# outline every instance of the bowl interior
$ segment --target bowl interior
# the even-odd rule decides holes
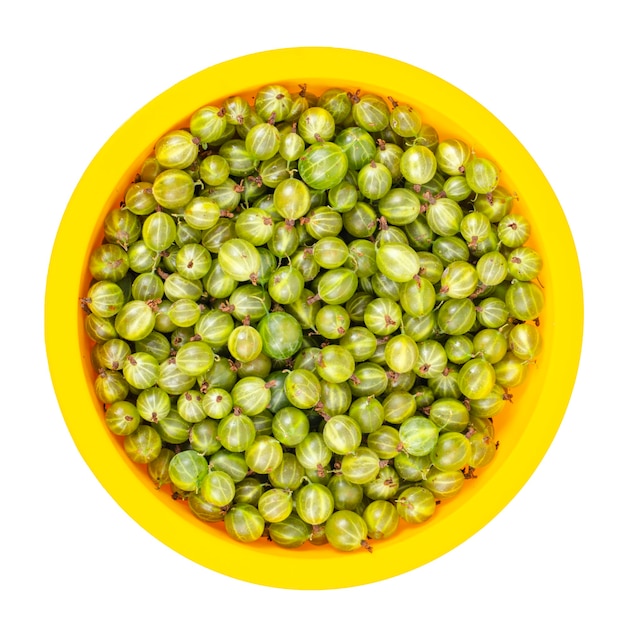
[[[486,109],[452,85],[420,69],[392,59],[358,51],[328,48],[302,48],[268,51],[222,63],[191,76],[154,99],[121,126],[91,162],[73,193],[60,226],[50,263],[46,296],[46,342],[51,376],[66,424],[83,458],[107,491],[135,521],[164,543],[193,561],[226,575],[263,585],[307,589],[344,587],[373,582],[409,571],[438,557],[464,541],[492,519],[513,498],[541,461],[563,418],[576,375],[582,336],[582,289],[576,251],[563,211],[540,169],[516,138]],[[540,320],[544,349],[523,386],[513,389],[513,402],[494,420],[499,447],[497,457],[453,499],[440,504],[433,519],[419,526],[403,526],[392,539],[373,543],[373,552],[339,553],[329,547],[304,546],[296,551],[283,550],[262,539],[252,544],[238,544],[226,536],[220,524],[201,523],[183,504],[172,499],[168,489],[156,490],[144,467],[131,462],[123,451],[121,439],[112,435],[102,420],[103,409],[93,390],[94,373],[90,359],[91,342],[84,330],[84,315],[78,303],[89,287],[88,260],[91,250],[101,242],[104,216],[122,201],[126,190],[159,137],[170,129],[186,127],[191,113],[207,103],[218,103],[234,93],[252,97],[259,86],[281,82],[295,92],[305,82],[309,91],[319,94],[330,86],[377,93],[414,106],[439,133],[440,138],[457,137],[466,141],[479,154],[493,159],[501,169],[501,184],[518,196],[513,209],[529,218],[533,229],[530,244],[541,253],[545,265],[539,277],[546,293],[546,304]]]

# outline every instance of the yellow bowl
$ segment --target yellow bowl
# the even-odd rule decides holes
[[[178,83],[142,108],[117,130],[91,162],[72,195],[59,228],[49,266],[45,306],[45,334],[50,371],[58,402],[73,440],[88,466],[111,496],[142,527],[172,549],[207,568],[244,581],[281,588],[324,589],[348,587],[383,580],[420,567],[464,542],[497,515],[525,484],[550,446],[564,415],[576,377],[582,341],[583,299],[578,259],[566,218],[547,180],[520,142],[488,111],[463,92],[439,78],[413,66],[383,56],[352,50],[314,47],[268,51],[241,57],[210,67]],[[334,86],[391,96],[398,102],[411,104],[438,130],[441,138],[457,136],[473,146],[478,154],[492,158],[502,170],[501,184],[518,195],[514,210],[529,217],[533,231],[531,244],[543,255],[544,267],[540,277],[547,299],[540,323],[545,348],[523,387],[514,389],[514,402],[494,421],[500,446],[495,459],[453,499],[441,504],[432,520],[418,526],[405,526],[390,540],[374,542],[374,551],[338,552],[330,547],[305,546],[292,552],[262,540],[246,545],[230,539],[219,525],[202,523],[164,490],[156,491],[144,468],[128,460],[119,441],[104,425],[102,406],[93,392],[94,373],[90,360],[90,342],[84,330],[79,298],[85,295],[89,281],[87,263],[91,250],[101,242],[104,216],[118,204],[158,138],[168,130],[186,126],[192,111],[236,93],[251,96],[261,85],[280,82],[295,91],[302,82],[315,94]]]

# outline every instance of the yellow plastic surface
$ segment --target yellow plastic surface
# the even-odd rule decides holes
[[[61,222],[50,261],[45,304],[45,333],[50,372],[60,407],[75,444],[93,473],[114,499],[142,527],[172,549],[207,568],[244,581],[281,588],[324,589],[354,586],[386,579],[420,567],[464,542],[497,515],[525,484],[550,446],[564,415],[576,377],[581,348],[583,325],[583,294],[578,259],[568,224],[553,190],[525,148],[491,113],[463,92],[434,75],[400,61],[364,52],[331,48],[297,48],[261,52],[212,66],[178,83],[145,106],[120,127],[94,158],[74,191]],[[373,542],[373,552],[340,553],[329,547],[304,546],[294,551],[279,548],[264,539],[244,545],[227,537],[220,524],[206,524],[193,517],[184,504],[172,500],[166,490],[156,491],[144,468],[127,460],[119,439],[111,434],[104,423],[102,406],[93,393],[94,372],[90,362],[90,342],[84,330],[79,298],[86,294],[89,281],[87,261],[92,249],[101,242],[104,215],[119,203],[157,139],[168,130],[185,126],[192,112],[208,103],[215,103],[232,94],[253,94],[260,86],[281,82],[296,92],[298,84],[307,83],[308,90],[318,94],[330,86],[393,97],[398,102],[412,104],[439,133],[441,138],[457,136],[471,144],[478,154],[492,158],[502,170],[501,184],[519,196],[513,208],[529,217],[533,231],[531,244],[543,255],[544,265],[540,278],[547,299],[540,326],[545,348],[523,387],[514,389],[514,403],[494,420],[500,447],[494,461],[474,480],[468,480],[459,496],[439,506],[434,517],[424,525],[403,527],[391,540]]]

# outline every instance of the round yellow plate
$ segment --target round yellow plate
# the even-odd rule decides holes
[[[60,225],[50,261],[45,304],[45,333],[50,372],[60,407],[77,448],[101,484],[134,520],[166,545],[207,568],[241,580],[281,588],[314,589],[347,587],[378,581],[418,568],[452,549],[476,533],[506,506],[535,470],[550,445],[564,415],[576,377],[582,341],[583,305],[581,278],[575,246],[563,212],[547,180],[523,146],[492,114],[463,92],[432,74],[394,59],[354,50],[312,47],[269,51],[241,57],[210,67],[178,83],[142,108],[114,133],[87,168],[71,198]],[[87,262],[91,250],[101,242],[104,216],[119,202],[158,138],[168,130],[183,127],[196,109],[234,94],[252,95],[260,86],[280,82],[295,91],[301,83],[317,95],[330,86],[376,93],[414,106],[442,138],[456,136],[468,142],[478,154],[492,158],[502,170],[501,184],[518,196],[513,209],[529,217],[533,231],[531,243],[542,254],[545,266],[540,276],[547,300],[540,322],[545,347],[523,387],[514,389],[514,402],[495,421],[499,450],[495,460],[474,480],[469,480],[459,496],[439,506],[434,518],[420,526],[404,527],[391,540],[374,542],[373,552],[340,553],[329,547],[304,546],[294,551],[279,548],[264,540],[242,545],[227,537],[219,524],[204,524],[165,492],[156,490],[142,467],[128,460],[118,438],[111,435],[104,423],[102,407],[93,392],[94,373],[90,361],[90,342],[84,330],[79,298],[85,295],[89,281]]]

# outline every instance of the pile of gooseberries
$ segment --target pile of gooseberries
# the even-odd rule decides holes
[[[264,538],[283,548],[328,543],[337,550],[371,549],[371,543],[393,536],[399,527],[425,523],[496,455],[498,445],[493,418],[503,410],[541,351],[539,318],[544,302],[541,255],[530,244],[530,222],[514,210],[515,196],[501,184],[499,167],[459,138],[439,136],[414,107],[380,95],[334,87],[314,96],[304,85],[295,90],[271,83],[249,98],[237,94],[193,112],[186,127],[165,132],[126,189],[122,203],[107,212],[102,239],[89,256],[90,284],[80,300],[92,349],[95,394],[104,407],[103,420],[131,460],[144,465],[151,480],[207,524],[221,524],[230,537],[246,543]]]

